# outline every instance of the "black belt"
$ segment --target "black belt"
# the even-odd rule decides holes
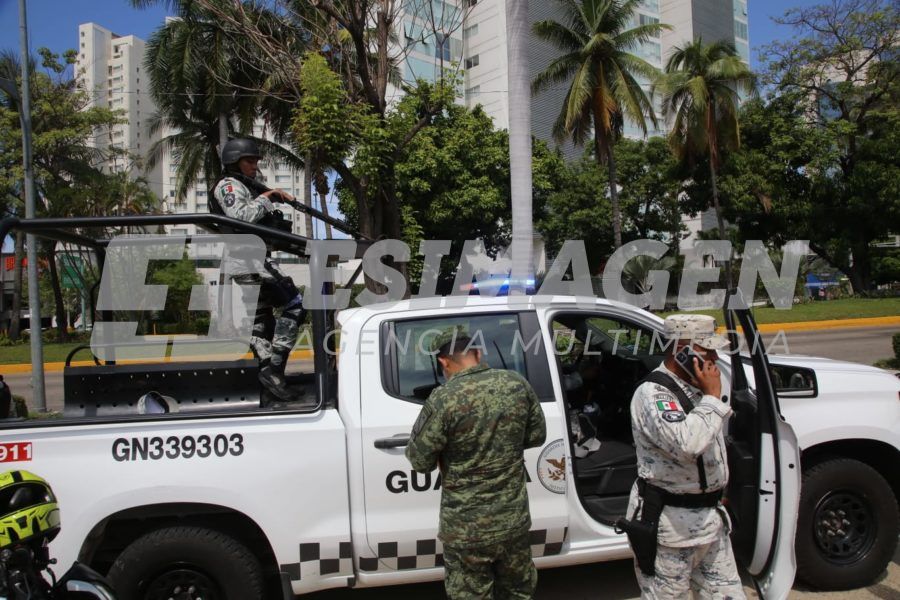
[[[639,494],[643,497],[646,496],[647,489],[656,493],[661,497],[663,505],[684,508],[707,508],[717,506],[723,496],[723,489],[705,493],[693,494],[678,494],[669,492],[644,480],[639,478],[637,481]]]

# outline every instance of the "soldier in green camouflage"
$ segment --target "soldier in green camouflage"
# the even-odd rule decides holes
[[[447,379],[445,384],[434,390],[425,404],[412,431],[406,454],[415,470],[428,473],[438,465],[443,476],[439,536],[444,546],[445,586],[449,599],[500,598],[532,599],[537,581],[537,572],[532,560],[528,536],[531,523],[529,510],[523,450],[543,444],[546,436],[545,420],[536,394],[525,379],[513,371],[493,369],[481,361],[481,351],[470,348],[471,339],[459,328],[451,328],[436,336],[431,346]]]

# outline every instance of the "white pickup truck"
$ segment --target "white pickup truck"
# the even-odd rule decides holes
[[[440,381],[428,348],[428,336],[451,324],[473,331],[491,367],[517,370],[531,382],[541,401],[547,423],[547,443],[526,453],[532,548],[539,569],[629,557],[627,539],[612,526],[624,512],[636,469],[627,408],[634,388],[663,358],[652,342],[661,335],[662,320],[644,310],[600,299],[555,297],[512,303],[506,298],[449,297],[405,301],[339,311],[340,351],[332,361],[318,345],[313,372],[294,377],[309,390],[305,400],[287,408],[261,408],[254,361],[68,366],[64,374],[65,411],[62,419],[0,423],[0,462],[5,469],[27,469],[49,480],[59,498],[63,531],[50,547],[63,569],[77,559],[109,575],[122,599],[258,600],[342,587],[371,587],[441,579],[442,546],[436,538],[441,480],[437,473],[415,474],[402,452],[424,400]],[[865,366],[804,357],[768,357],[761,343],[750,343],[720,364],[735,411],[728,433],[730,474],[726,503],[733,517],[734,552],[766,598],[785,599],[797,572],[814,585],[839,589],[865,584],[883,571],[897,544],[900,443],[900,380],[886,372]],[[584,361],[593,361],[597,375],[579,388],[564,385],[565,375]],[[755,341],[755,326],[749,311],[729,311],[729,326]],[[30,223],[31,230],[45,233],[53,227],[96,225],[86,218]],[[139,399],[151,390],[167,400],[166,413],[150,415]],[[207,225],[259,233],[223,217],[204,215]],[[182,216],[140,217],[139,225],[171,224]],[[576,444],[578,432],[600,441],[588,450]],[[59,234],[55,239],[91,245],[90,238]],[[322,331],[325,311],[313,311],[313,328]],[[0,222],[0,238],[17,223]],[[740,347],[742,336],[732,333],[733,348]]]
[[[50,481],[59,497],[63,528],[52,548],[63,567],[77,559],[108,573],[124,598],[210,598],[252,600],[346,586],[364,587],[417,582],[441,578],[441,544],[436,538],[440,485],[438,474],[414,474],[402,453],[406,437],[437,377],[421,336],[452,323],[482,332],[486,359],[492,366],[517,370],[531,381],[542,401],[548,428],[547,443],[526,453],[535,562],[542,568],[628,557],[628,543],[611,525],[623,512],[636,469],[626,410],[633,388],[662,358],[646,351],[648,339],[661,330],[660,318],[621,303],[556,299],[549,305],[510,305],[503,299],[468,299],[465,310],[417,300],[340,312],[341,344],[334,387],[296,410],[260,410],[252,397],[222,399],[215,382],[241,371],[252,380],[256,369],[250,362],[225,369],[199,363],[177,372],[181,395],[161,383],[173,374],[158,365],[71,367],[66,374],[68,417],[60,420],[14,424],[1,432],[4,467],[30,469]],[[818,359],[776,357],[769,366],[760,343],[753,352],[733,356],[741,375],[722,362],[737,414],[731,425],[728,505],[734,517],[735,552],[769,598],[785,598],[794,578],[794,536],[801,472],[805,480],[796,543],[804,577],[833,588],[862,584],[883,570],[897,542],[896,460],[900,457],[900,380],[875,368]],[[128,387],[137,379],[176,397],[180,409],[163,415],[136,415],[132,405],[145,387]],[[594,389],[564,391],[561,375],[573,360],[595,360],[601,372]],[[595,428],[600,448],[578,458],[573,447],[572,420]],[[772,386],[779,386],[781,411],[798,436],[781,419]],[[736,314],[746,332],[754,327],[746,313]],[[571,353],[558,340],[574,337]]]

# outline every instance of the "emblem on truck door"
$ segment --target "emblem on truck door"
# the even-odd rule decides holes
[[[537,464],[537,471],[538,479],[545,488],[553,493],[564,494],[566,489],[566,461],[564,440],[559,439],[552,442],[545,447],[540,454]]]

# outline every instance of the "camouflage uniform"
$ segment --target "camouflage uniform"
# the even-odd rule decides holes
[[[684,494],[702,494],[696,458],[702,455],[707,481],[707,492],[724,488],[729,480],[723,427],[731,411],[730,404],[712,396],[705,396],[696,388],[686,383],[661,364],[657,370],[669,375],[694,403],[694,409],[687,415],[675,395],[663,386],[647,381],[636,389],[631,405],[631,418],[640,478],[671,493]],[[647,577],[636,565],[635,569],[643,598],[664,599],[689,597],[691,588],[701,598],[745,598],[729,540],[730,521],[723,506],[711,508],[686,508],[666,506],[660,516],[655,577]],[[632,488],[627,515],[640,516],[640,498],[636,483]]]
[[[241,285],[259,285],[259,291],[253,329],[250,345],[262,368],[270,364],[273,370],[283,373],[289,355],[296,343],[300,325],[306,316],[302,306],[302,296],[289,276],[284,274],[271,259],[266,258],[262,270],[255,268],[248,262],[237,261],[228,266],[234,283]],[[212,193],[228,217],[252,223],[259,222],[275,210],[271,201],[265,196],[254,196],[246,186],[235,178],[225,177],[216,184]],[[245,295],[245,302],[252,300]]]
[[[515,372],[491,369],[484,363],[453,374],[447,383],[434,391],[425,404],[413,429],[405,454],[416,471],[429,472],[439,465],[442,476],[442,491],[439,536],[443,543],[446,574],[445,585],[449,598],[532,598],[537,580],[537,573],[532,560],[528,537],[530,518],[523,457],[524,449],[541,445],[546,437],[545,419],[537,397],[527,381]]]

